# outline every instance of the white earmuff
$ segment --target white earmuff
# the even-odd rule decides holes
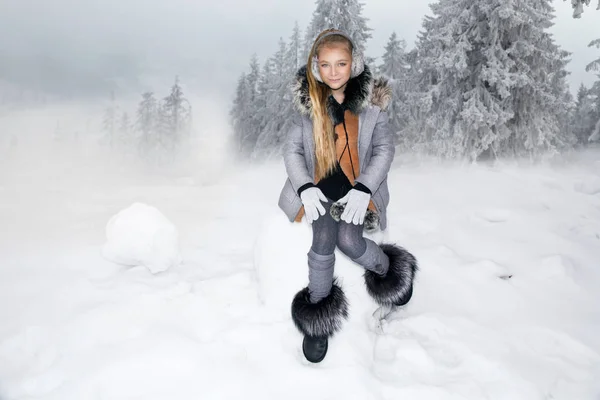
[[[321,37],[320,40],[328,36],[336,34],[346,37],[352,45],[352,59],[351,74],[350,78],[354,78],[360,75],[364,70],[364,56],[361,51],[359,51],[350,37],[346,34],[340,31],[331,31]],[[312,60],[312,72],[316,80],[323,83],[323,81],[320,75],[318,65],[318,59],[315,55]]]
[[[361,51],[357,50],[353,50],[353,56],[352,65],[351,78],[354,78],[358,76],[363,73],[364,69],[364,56]]]

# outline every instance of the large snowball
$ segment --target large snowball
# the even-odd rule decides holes
[[[293,298],[297,292],[308,285],[308,276],[307,255],[312,242],[312,227],[305,222],[297,223],[290,223],[281,211],[274,212],[265,221],[261,227],[255,247],[254,262],[258,284],[260,300],[273,312],[284,318],[290,316],[290,309]],[[336,260],[334,277],[337,277],[349,301],[354,316],[363,312],[372,313],[376,307],[375,303],[367,294],[363,277],[364,269],[336,249]],[[379,232],[367,237],[380,243],[384,235]]]
[[[146,267],[153,273],[161,272],[180,264],[182,260],[179,249],[178,238],[178,233],[175,227],[160,211],[153,207],[142,203],[134,203],[129,207],[119,212],[110,219],[106,228],[107,241],[103,248],[103,256],[109,260],[119,264],[133,266],[142,265]]]

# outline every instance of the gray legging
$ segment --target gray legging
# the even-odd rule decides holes
[[[308,255],[309,279],[309,290],[311,302],[315,303],[324,298],[330,293],[333,281],[335,258],[334,251],[337,246],[344,254],[357,263],[367,269],[383,275],[387,272],[389,265],[389,259],[375,242],[363,237],[363,225],[349,224],[343,221],[336,222],[329,213],[332,202],[323,203],[326,210],[325,214],[312,223],[313,237],[312,245]]]

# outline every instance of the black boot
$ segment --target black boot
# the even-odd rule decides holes
[[[364,277],[368,292],[378,304],[385,305],[401,306],[406,304],[412,296],[414,277],[418,269],[417,262],[414,256],[403,248],[399,246],[388,244],[383,244],[379,246],[385,254],[389,257],[389,268],[386,274],[382,276],[370,270],[365,271]]]
[[[324,359],[328,349],[328,339],[326,336],[318,337],[308,336],[304,336],[302,347],[303,353],[307,360],[313,363],[319,363]]]
[[[310,295],[307,287],[297,293],[292,303],[291,312],[294,323],[300,332],[304,334],[303,349],[304,354],[308,361],[316,363],[322,361],[326,354],[328,346],[328,338],[341,329],[342,323],[348,316],[348,306],[346,298],[340,286],[339,286],[335,280],[329,295],[316,303],[311,303],[310,299]]]

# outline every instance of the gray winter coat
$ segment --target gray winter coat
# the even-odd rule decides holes
[[[380,228],[384,230],[387,226],[386,208],[389,203],[389,195],[387,177],[395,152],[392,135],[388,125],[387,107],[391,98],[391,90],[384,79],[373,79],[369,69],[366,65],[365,71],[355,78],[350,79],[346,88],[344,103],[349,110],[359,117],[358,146],[360,175],[354,180],[363,184],[372,192],[372,199],[379,215]],[[310,182],[314,183],[315,165],[314,142],[310,115],[312,106],[308,92],[308,83],[306,77],[306,68],[304,67],[298,71],[296,83],[294,87],[294,100],[298,113],[294,119],[292,126],[287,135],[283,156],[288,177],[281,192],[278,203],[290,221],[294,221],[302,205],[301,199],[297,193],[298,188]]]

